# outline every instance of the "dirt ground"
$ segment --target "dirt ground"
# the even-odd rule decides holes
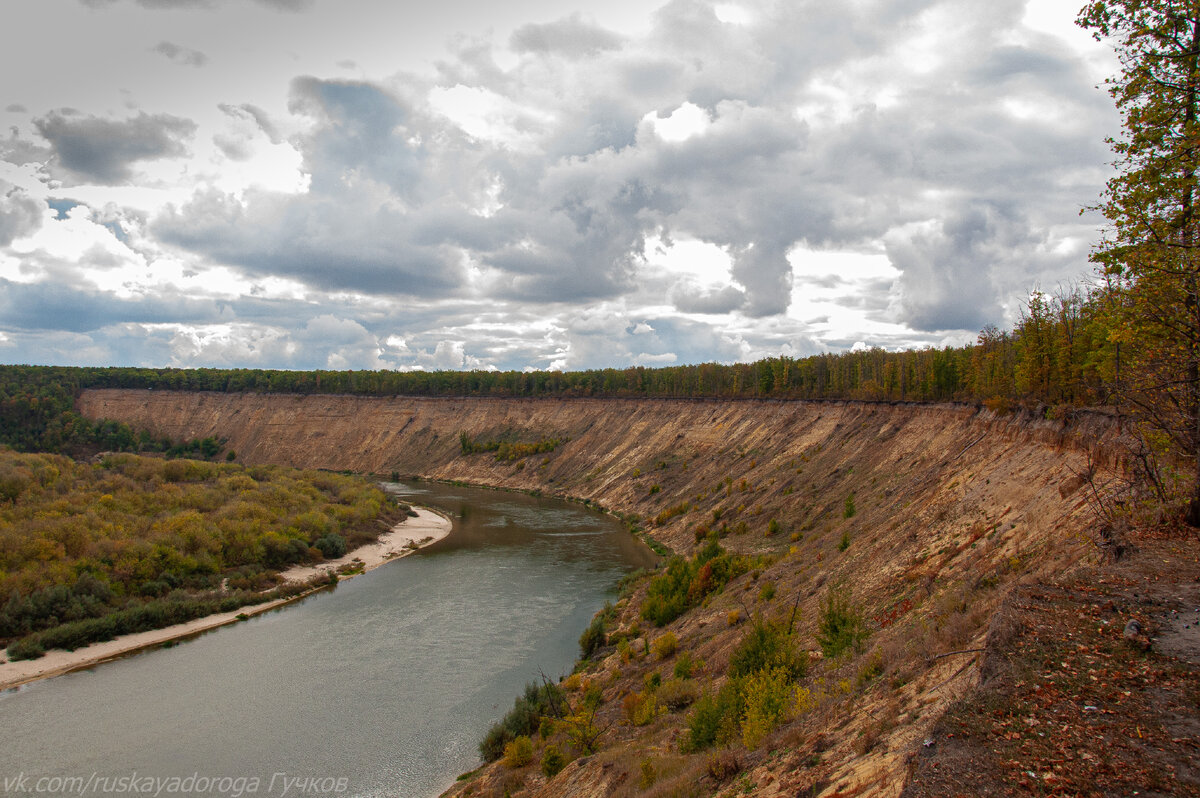
[[[1135,551],[1116,563],[1089,568],[1053,582],[1017,588],[992,624],[980,687],[943,716],[915,758],[913,776],[903,795],[909,798],[952,796],[1200,796],[1200,542],[1193,531],[1156,539],[1134,537]]]

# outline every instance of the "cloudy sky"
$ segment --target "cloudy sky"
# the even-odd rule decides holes
[[[735,361],[867,346],[894,348],[968,342],[986,324],[1010,325],[1032,288],[1048,290],[1090,274],[1087,255],[1103,220],[1079,210],[1098,199],[1112,161],[1103,137],[1119,132],[1119,121],[1099,83],[1115,69],[1112,53],[1072,25],[1079,0],[604,0],[4,0],[5,40],[0,59],[0,362],[74,365],[558,369]]]

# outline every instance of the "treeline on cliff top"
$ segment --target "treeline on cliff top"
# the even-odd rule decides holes
[[[891,352],[879,348],[798,358],[778,357],[742,364],[703,364],[653,368],[636,367],[569,372],[461,371],[291,371],[248,369],[184,369],[0,366],[0,441],[19,449],[43,448],[53,450],[89,435],[105,437],[112,449],[138,448],[137,433],[118,427],[88,430],[86,421],[71,413],[73,399],[84,388],[105,388],[268,393],[441,396],[553,397],[755,398],[1023,402],[1080,405],[1105,404],[1118,360],[1118,349],[1109,340],[1102,297],[1074,291],[1051,297],[1035,292],[1019,324],[1010,332],[985,328],[975,345]]]
[[[141,430],[135,430],[125,423],[111,420],[90,420],[75,412],[74,403],[81,388],[79,377],[84,370],[19,366],[0,366],[0,444],[22,452],[40,452],[59,453],[80,457],[107,451],[162,453],[170,457],[200,457],[209,460],[224,451],[223,443],[212,437],[179,442]],[[233,459],[233,453],[227,453],[228,459]]]

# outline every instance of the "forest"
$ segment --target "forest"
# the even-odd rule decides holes
[[[0,643],[9,644],[10,658],[35,656],[50,647],[75,647],[123,633],[162,626],[295,593],[296,586],[278,586],[278,572],[292,564],[321,562],[378,537],[386,522],[403,510],[379,488],[359,478],[324,472],[111,453],[96,463],[82,463],[61,455],[0,452]]]
[[[71,414],[71,402],[81,389],[97,388],[270,393],[441,396],[851,399],[902,401],[949,401],[1091,405],[1107,403],[1117,371],[1120,345],[1111,340],[1105,312],[1106,292],[1071,291],[1052,296],[1034,292],[1019,322],[1011,332],[987,327],[972,346],[889,351],[878,348],[797,358],[775,357],[752,363],[712,363],[654,368],[638,367],[561,372],[473,371],[289,371],[250,369],[209,369],[0,366],[0,440],[20,450],[37,443],[45,450],[101,439],[115,449],[133,449],[150,443],[131,430],[92,424]]]

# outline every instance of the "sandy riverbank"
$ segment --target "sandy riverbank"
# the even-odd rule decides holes
[[[10,689],[26,683],[86,668],[170,641],[192,636],[273,609],[307,595],[245,607],[235,611],[208,616],[186,623],[124,636],[71,651],[51,650],[39,659],[11,662],[0,660],[0,690]],[[407,518],[382,535],[376,542],[360,547],[335,560],[326,561],[314,566],[296,566],[280,574],[288,582],[304,582],[331,569],[336,570],[344,565],[361,563],[363,573],[447,536],[451,530],[451,520],[429,509],[414,507],[418,516]]]

